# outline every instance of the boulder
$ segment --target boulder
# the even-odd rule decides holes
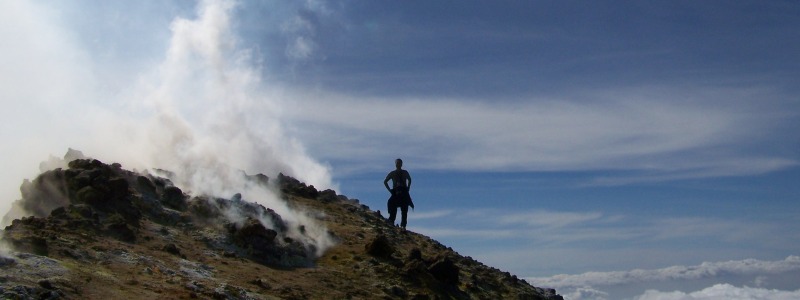
[[[269,177],[263,174],[260,173],[252,176],[248,176],[248,179],[252,181],[254,181],[264,186],[268,186],[269,184]]]
[[[20,188],[22,199],[14,203],[14,206],[18,206],[21,210],[35,216],[41,217],[45,217],[54,209],[58,207],[65,206],[69,203],[68,192],[63,171],[59,169],[45,172],[32,181],[24,180]]]
[[[170,186],[165,188],[162,196],[160,200],[164,206],[180,211],[185,211],[188,206],[186,201],[186,197],[181,189],[173,186]]]
[[[71,204],[66,207],[60,207],[52,211],[50,218],[56,225],[72,230],[95,230],[99,219],[99,215],[95,213],[91,206],[84,204]]]
[[[170,243],[162,247],[162,250],[168,253],[181,257],[181,253],[178,247],[173,243]]]
[[[455,265],[453,261],[446,257],[438,260],[429,266],[428,271],[438,280],[446,284],[457,285],[459,281],[459,268]]]
[[[260,251],[272,247],[275,243],[275,238],[278,233],[274,230],[266,228],[261,222],[255,219],[248,218],[242,226],[242,227],[235,231],[233,235],[233,240],[235,244],[246,249],[250,248],[256,251]]]
[[[136,240],[136,234],[134,228],[132,228],[124,217],[118,214],[112,214],[103,221],[105,229],[105,233],[109,236],[121,241],[130,243],[134,243]]]
[[[304,183],[290,176],[287,176],[279,172],[278,181],[280,185],[281,191],[286,194],[294,195],[300,197],[311,199],[316,199],[319,194],[318,190],[312,185],[308,186]]]
[[[127,198],[127,196],[131,194],[129,189],[130,187],[128,182],[125,178],[119,177],[115,177],[110,179],[106,183],[110,192],[110,196],[116,200],[121,200]]]
[[[46,226],[46,219],[31,216],[20,219],[13,220],[11,225],[6,227],[5,230],[3,240],[8,242],[16,251],[32,253],[43,256],[47,256],[49,251],[48,240],[40,233]]]
[[[417,261],[415,260],[421,261],[423,260],[422,253],[420,249],[418,248],[413,248],[410,252],[408,257],[408,261]]]
[[[76,196],[76,201],[79,203],[83,203],[93,207],[104,207],[104,201],[107,195],[102,191],[95,188],[91,186],[86,186],[77,191]]]
[[[137,185],[136,184],[137,188],[141,194],[145,197],[156,197],[157,193],[157,189],[155,183],[149,178],[145,176],[138,176],[136,181]]]
[[[319,192],[318,196],[317,197],[318,200],[326,203],[330,203],[339,200],[337,196],[336,192],[330,189],[326,189],[326,190]]]
[[[365,249],[367,253],[375,257],[387,259],[390,258],[395,251],[394,247],[391,245],[388,239],[385,235],[378,235],[377,237],[367,244],[366,243]]]
[[[266,228],[258,219],[248,218],[240,228],[233,224],[227,225],[233,244],[239,247],[250,259],[264,264],[285,267],[307,267],[312,265],[313,261],[312,249],[307,249],[305,245],[299,241],[294,240],[285,236],[281,233],[275,230]],[[283,238],[279,239],[279,235]]]
[[[198,198],[196,197],[191,199],[188,203],[188,211],[200,221],[203,222],[208,222],[216,219],[222,216],[220,209],[209,199],[202,197]]]

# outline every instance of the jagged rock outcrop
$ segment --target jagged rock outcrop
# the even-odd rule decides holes
[[[6,230],[6,239],[18,248],[47,254],[47,242],[36,234],[43,229],[54,230],[59,228],[78,229],[110,237],[124,242],[135,243],[141,229],[140,221],[144,218],[159,224],[172,226],[180,224],[188,227],[197,222],[227,234],[223,240],[210,239],[209,243],[217,247],[225,247],[241,256],[263,263],[286,267],[310,266],[314,260],[313,250],[287,236],[288,227],[279,215],[273,211],[255,203],[242,201],[240,193],[230,199],[201,197],[190,197],[168,179],[149,175],[142,175],[122,169],[118,164],[108,165],[93,159],[77,159],[70,162],[67,169],[57,169],[46,172],[31,182],[26,181],[21,189],[23,197],[17,204],[33,213],[32,217],[14,221]],[[231,223],[225,212],[234,211],[248,220],[242,225]],[[268,178],[263,175],[256,175],[257,182],[268,183]],[[266,220],[273,228],[267,229],[259,220]],[[296,179],[285,177],[287,182]]]
[[[240,193],[224,198],[188,194],[169,179],[170,172],[140,173],[128,171],[118,164],[106,164],[71,150],[74,159],[66,167],[44,172],[21,187],[22,199],[14,204],[31,212],[32,216],[15,220],[2,231],[3,240],[14,252],[0,257],[0,298],[25,299],[195,298],[222,299],[562,299],[553,290],[537,288],[511,274],[486,266],[447,247],[428,237],[392,226],[377,212],[332,190],[320,190],[280,173],[275,181],[262,174],[247,177],[252,183],[281,192],[287,205],[309,211],[308,215],[327,227],[321,231],[286,219],[274,210],[246,199]],[[336,245],[325,244],[327,251],[321,254],[314,241],[323,238]]]

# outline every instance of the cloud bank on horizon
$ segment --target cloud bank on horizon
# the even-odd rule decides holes
[[[594,270],[652,267],[672,264],[676,259],[684,261],[701,261],[709,257],[746,257],[759,253],[741,245],[758,245],[761,255],[777,255],[794,252],[797,246],[794,240],[798,237],[797,233],[783,225],[797,222],[792,215],[785,216],[781,219],[763,220],[748,220],[715,216],[669,216],[636,214],[620,211],[612,212],[598,211],[566,211],[516,208],[456,208],[431,211],[410,216],[413,231],[446,240],[457,249],[464,249],[470,255],[474,255],[491,265],[507,266],[511,272],[529,277],[541,276],[575,265]],[[693,247],[691,252],[679,254],[688,245]],[[559,279],[559,284],[566,281]]]
[[[792,287],[800,272],[800,257],[790,256],[781,261],[765,261],[752,259],[720,262],[707,262],[694,266],[675,266],[659,269],[647,270],[639,269],[627,271],[601,272],[591,272],[574,275],[558,275],[550,277],[528,278],[533,284],[555,288],[562,293],[566,299],[574,300],[589,299],[636,299],[640,300],[659,299],[680,299],[685,300],[704,299],[796,299],[800,294],[800,290],[784,290]],[[698,289],[690,292],[684,292],[693,289]],[[729,282],[737,282],[736,286]]]
[[[593,272],[575,275],[559,275],[547,278],[530,278],[530,280],[544,286],[556,287],[565,294],[567,299],[573,300],[586,299],[635,299],[639,300],[658,299],[795,299],[800,295],[800,290],[784,290],[794,285],[793,281],[800,275],[800,257],[790,256],[781,261],[764,261],[752,259],[737,261],[715,262],[705,262],[696,266],[676,266],[654,270],[637,270],[613,272]],[[633,298],[630,293],[643,290],[647,289]],[[678,290],[696,289],[696,291],[686,292]],[[727,282],[737,282],[736,286]],[[662,289],[654,288],[661,285]],[[710,286],[703,287],[704,283]]]
[[[786,291],[747,287],[736,287],[729,284],[718,284],[711,287],[698,291],[686,293],[680,291],[664,292],[653,290],[648,290],[643,294],[634,298],[636,300],[731,300],[790,300],[800,298],[800,290],[792,291]]]

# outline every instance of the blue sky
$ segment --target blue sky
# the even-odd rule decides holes
[[[320,187],[330,187],[383,212],[387,195],[380,182],[400,156],[413,177],[412,193],[418,208],[410,214],[410,229],[430,236],[485,263],[557,288],[571,299],[674,297],[713,299],[713,293],[731,291],[754,297],[760,292],[790,298],[799,294],[800,216],[800,98],[800,4],[792,1],[510,1],[506,2],[362,1],[308,1],[121,1],[52,3],[43,1],[6,2],[0,5],[2,64],[0,96],[5,124],[0,132],[5,169],[0,188],[4,199],[16,199],[20,180],[34,176],[39,162],[72,146],[99,158],[141,168],[163,166],[186,167],[209,155],[252,173],[288,172]],[[611,284],[595,278],[635,277],[648,277]],[[708,270],[699,277],[685,276],[685,269]]]

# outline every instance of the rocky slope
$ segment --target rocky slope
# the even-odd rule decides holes
[[[197,298],[220,299],[563,299],[552,290],[537,288],[516,277],[459,254],[429,237],[388,225],[379,213],[331,190],[319,191],[283,174],[273,179],[263,175],[247,176],[250,181],[280,193],[289,206],[309,213],[309,217],[326,228],[322,237],[297,221],[286,221],[272,209],[249,201],[236,194],[227,199],[190,195],[172,184],[167,171],[160,176],[129,171],[116,164],[109,165],[93,159],[77,159],[69,162],[69,167],[46,172],[21,186],[22,198],[13,205],[35,215],[16,220],[3,231],[3,242],[12,250],[0,257],[0,294],[5,299],[184,299]],[[334,242],[332,246],[312,242],[320,239]],[[233,210],[238,219],[230,218]]]

